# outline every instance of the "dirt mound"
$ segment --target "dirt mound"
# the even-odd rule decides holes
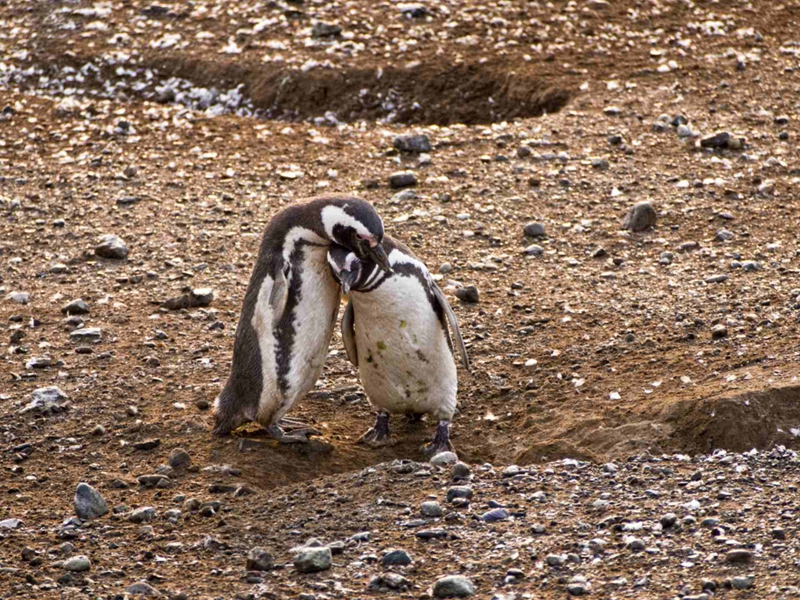
[[[251,62],[210,61],[195,57],[176,56],[156,59],[149,65],[162,76],[186,79],[200,86],[226,88],[244,84],[244,93],[268,118],[305,119],[332,113],[341,121],[384,119],[391,122],[446,125],[452,123],[481,124],[542,115],[559,111],[571,99],[572,91],[551,85],[534,73],[511,70],[505,65],[495,62],[457,64],[435,61],[412,68],[363,68],[348,70],[317,68],[307,71]]]
[[[800,386],[787,386],[733,396],[681,401],[673,407],[666,421],[674,426],[674,441],[682,451],[709,452],[719,448],[739,452],[747,451],[753,448],[766,449],[778,444],[788,444],[795,436],[793,431],[800,433],[796,428],[800,427]]]

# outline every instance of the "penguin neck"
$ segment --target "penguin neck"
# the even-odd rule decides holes
[[[318,247],[322,250],[324,250],[323,255],[327,252],[327,247],[331,244],[330,240],[320,235],[311,229],[300,225],[290,227],[283,239],[280,249],[284,261],[289,262],[292,254],[299,244]]]

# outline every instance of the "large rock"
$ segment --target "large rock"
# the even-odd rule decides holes
[[[98,245],[95,249],[95,254],[102,258],[121,260],[126,258],[129,253],[129,249],[122,239],[115,235],[108,234],[101,237]]]
[[[87,520],[97,518],[107,514],[109,510],[107,504],[101,494],[91,486],[85,483],[79,483],[74,498],[74,503],[76,515],[83,520]]]
[[[52,386],[34,390],[32,401],[20,410],[20,414],[34,413],[37,414],[45,414],[62,412],[65,408],[62,402],[67,400],[68,396],[58,387]]]
[[[650,202],[641,202],[633,206],[628,212],[623,222],[623,228],[635,232],[640,232],[655,226],[657,221],[657,213]]]
[[[259,547],[254,547],[248,552],[246,563],[246,569],[249,571],[264,571],[271,570],[274,566],[274,557],[264,549]]]
[[[470,596],[474,594],[475,590],[474,586],[468,578],[461,576],[449,576],[439,579],[435,584],[433,590],[434,597],[439,598],[461,598]]]
[[[88,571],[91,566],[90,560],[84,555],[77,555],[66,560],[62,565],[65,570],[72,572],[81,572]]]
[[[323,571],[329,569],[332,564],[332,554],[330,548],[326,547],[307,547],[301,549],[295,556],[293,562],[296,569],[302,573],[313,573]]]

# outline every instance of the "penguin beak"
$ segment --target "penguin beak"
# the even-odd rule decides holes
[[[352,288],[352,286],[357,278],[357,275],[352,271],[342,271],[340,274],[341,286],[343,294],[347,295]]]
[[[388,258],[381,244],[377,244],[373,247],[368,248],[367,253],[372,261],[380,267],[384,271],[391,274],[393,271],[390,266]]]

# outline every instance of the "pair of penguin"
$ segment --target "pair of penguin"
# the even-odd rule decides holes
[[[256,421],[281,443],[306,442],[309,435],[320,433],[285,414],[312,389],[322,370],[339,311],[342,291],[352,293],[341,325],[348,358],[358,367],[364,391],[379,414],[375,424],[360,440],[376,446],[389,442],[389,414],[398,412],[416,416],[430,412],[439,422],[429,453],[452,449],[449,439],[450,422],[456,407],[457,377],[453,346],[466,367],[470,366],[454,313],[422,262],[405,246],[385,235],[381,218],[368,202],[351,196],[322,196],[284,208],[268,223],[248,286],[234,340],[231,374],[214,404],[215,434],[224,436],[244,423]],[[448,335],[448,323],[453,332],[454,346]]]

